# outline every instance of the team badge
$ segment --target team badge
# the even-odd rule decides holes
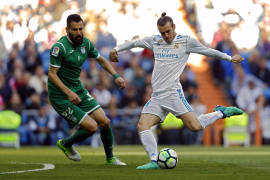
[[[59,53],[59,47],[56,46],[53,48],[52,55],[57,57]]]
[[[81,50],[82,54],[85,54],[86,50],[85,52],[85,47],[81,47]]]
[[[175,49],[179,48],[179,43],[175,43],[174,46]]]
[[[161,40],[158,40],[158,44],[161,44],[163,41],[163,39],[159,39]]]

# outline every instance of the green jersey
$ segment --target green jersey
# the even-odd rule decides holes
[[[93,44],[86,38],[83,39],[83,43],[81,45],[75,46],[70,40],[67,36],[64,36],[56,42],[52,47],[50,51],[50,66],[56,67],[60,68],[57,75],[64,84],[73,91],[75,92],[79,90],[83,87],[79,78],[82,66],[82,65],[87,58],[96,58],[100,55]],[[49,80],[48,81],[48,90],[49,96],[53,96],[66,95],[62,91]]]

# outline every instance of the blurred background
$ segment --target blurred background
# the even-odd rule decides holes
[[[0,145],[18,147],[22,145],[40,146],[45,145],[55,145],[57,140],[66,136],[72,132],[65,121],[54,111],[49,102],[46,83],[49,64],[49,49],[61,36],[65,35],[66,19],[69,14],[78,13],[84,18],[85,26],[84,35],[92,41],[100,54],[107,58],[111,48],[135,37],[144,37],[159,33],[156,26],[156,21],[164,11],[173,18],[176,25],[176,33],[184,35],[189,35],[196,38],[205,45],[226,53],[230,55],[241,54],[245,59],[241,64],[237,65],[217,59],[203,57],[199,55],[191,55],[188,64],[180,78],[187,99],[196,114],[210,113],[216,105],[237,106],[247,112],[243,115],[218,121],[213,125],[200,132],[191,132],[184,126],[180,120],[169,114],[164,123],[153,129],[160,144],[201,145],[214,145],[221,146],[240,145],[247,146],[254,145],[258,146],[270,144],[270,46],[270,1],[266,0],[166,0],[166,3],[152,0],[80,0],[76,1],[68,0],[10,0],[0,2],[0,134]],[[136,130],[136,126],[142,108],[151,96],[151,73],[153,69],[153,53],[146,49],[135,49],[119,54],[121,62],[112,64],[116,69],[128,82],[125,90],[119,90],[114,84],[111,77],[93,60],[85,61],[80,77],[85,86],[103,108],[111,121],[115,137],[115,144],[139,144],[139,140]],[[95,147],[102,145],[97,132],[94,136],[81,143]]]

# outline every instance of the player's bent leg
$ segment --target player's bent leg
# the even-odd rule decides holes
[[[215,107],[214,110],[215,112],[218,111],[222,112],[223,116],[223,118],[229,117],[235,115],[239,115],[243,114],[243,111],[240,109],[236,107],[230,106],[232,107],[219,106],[219,105]]]
[[[97,129],[97,124],[91,117],[87,116],[86,115],[82,121],[81,121],[80,125],[81,127],[75,131],[72,135],[64,139],[62,139],[58,140],[57,144],[58,148],[64,152],[64,153],[70,160],[79,161],[81,160],[81,157],[78,152],[74,149],[73,144],[84,140],[93,134]]]
[[[137,125],[137,129],[139,133],[140,132],[147,130],[150,130],[152,127],[153,126],[159,123],[160,123],[161,120],[160,119],[158,116],[151,114],[141,114],[140,120],[139,121]]]
[[[202,129],[203,129],[202,125],[196,116],[194,112],[188,112],[186,113],[181,115],[177,118],[183,119],[182,120],[186,127],[190,129],[192,131],[198,131]]]
[[[100,129],[101,139],[103,143],[106,156],[106,160],[105,164],[110,165],[118,165],[122,166],[127,164],[121,161],[116,157],[114,157],[113,152],[113,134],[112,129],[110,126],[110,122],[109,118],[105,115],[105,113],[102,108],[100,108],[90,114],[90,116],[99,123]]]
[[[110,120],[106,115],[103,109],[101,108],[100,108],[96,110],[90,114],[90,117],[94,119],[99,125],[100,127],[104,129],[109,128],[110,128]]]
[[[141,166],[139,166],[135,169],[158,169],[159,167],[157,163],[157,157],[158,153],[157,144],[156,140],[152,132],[151,127],[159,123],[160,122],[160,118],[158,116],[151,114],[142,114],[139,121],[137,126],[137,130],[138,130],[141,142],[150,159],[150,162]]]
[[[88,116],[85,116],[84,120],[81,121],[80,126],[81,127],[87,131],[93,134],[94,133],[97,131],[98,127],[97,122],[91,117],[87,115]]]

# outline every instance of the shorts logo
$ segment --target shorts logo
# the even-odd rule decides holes
[[[85,54],[86,50],[85,52],[85,47],[81,47],[81,50],[82,54]]]
[[[56,46],[53,48],[52,55],[57,57],[59,53],[59,47]]]
[[[77,120],[76,117],[73,116],[73,111],[74,113],[73,108],[72,110],[69,106],[63,113],[62,111],[62,116],[63,116],[68,119],[74,122]]]

